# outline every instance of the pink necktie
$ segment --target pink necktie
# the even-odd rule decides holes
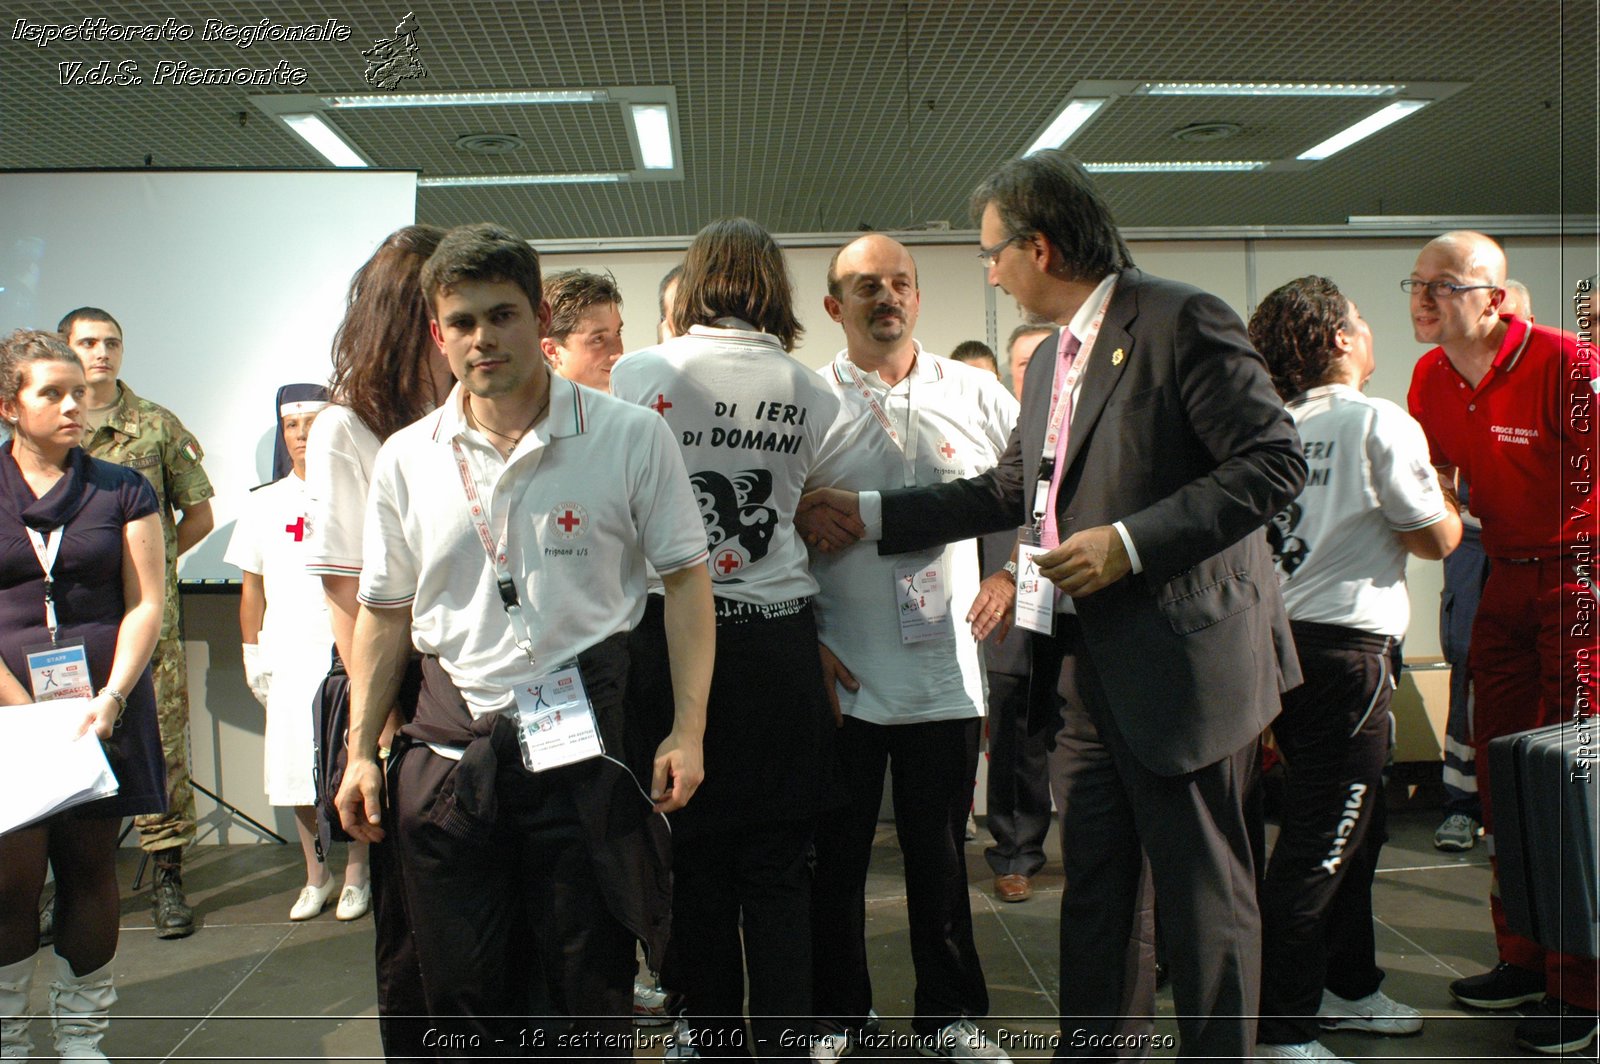
[[[1056,516],[1059,486],[1065,471],[1065,459],[1072,416],[1072,397],[1066,390],[1066,379],[1080,347],[1079,339],[1069,332],[1065,348],[1058,360],[1054,390],[1060,402],[1068,404],[1056,446],[1054,471],[1049,488],[1041,542],[1046,549],[1054,549],[1060,542]]]

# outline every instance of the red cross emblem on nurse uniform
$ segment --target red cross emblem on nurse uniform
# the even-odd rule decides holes
[[[955,447],[947,440],[941,440],[937,449],[939,454],[944,457],[947,461],[953,458],[956,452]]]
[[[736,550],[729,548],[718,553],[713,561],[717,575],[728,576],[744,566],[745,562],[743,556]]]
[[[305,516],[301,516],[293,523],[285,526],[285,531],[293,535],[295,542],[300,542],[303,540],[305,531]]]
[[[674,404],[666,400],[663,394],[659,393],[648,406],[659,414],[665,417],[665,411],[673,407]]]

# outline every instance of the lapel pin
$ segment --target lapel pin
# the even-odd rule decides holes
[[[1113,366],[1120,366],[1125,357],[1124,350],[1119,347],[1112,352],[1111,361]]]

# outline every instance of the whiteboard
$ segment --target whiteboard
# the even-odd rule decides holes
[[[127,171],[4,173],[0,183],[0,330],[28,327],[53,331],[64,313],[83,305],[102,307],[121,323],[126,344],[122,378],[136,393],[171,409],[200,441],[213,487],[216,531],[179,563],[183,580],[238,580],[239,572],[221,561],[241,500],[247,491],[270,477],[275,392],[281,384],[299,381],[326,383],[331,369],[330,342],[343,314],[349,280],[387,234],[415,220],[415,172],[351,170],[318,171]]]

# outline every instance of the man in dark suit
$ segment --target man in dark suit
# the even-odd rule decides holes
[[[1052,636],[1034,638],[1034,696],[1056,702],[1060,721],[1050,759],[1055,793],[1061,797],[1065,886],[1061,928],[1061,1056],[1104,1056],[1161,1046],[1141,1017],[1153,1014],[1151,963],[1128,964],[1130,942],[1147,942],[1142,849],[1159,899],[1184,1058],[1247,1059],[1252,1053],[1259,986],[1260,931],[1246,794],[1255,770],[1260,733],[1278,712],[1280,691],[1299,683],[1298,669],[1263,529],[1267,519],[1298,494],[1307,471],[1295,430],[1237,316],[1215,296],[1135,270],[1108,209],[1080,166],[1058,150],[1009,161],[980,185],[973,198],[990,279],[1027,309],[1067,328],[1041,347],[1027,372],[1021,422],[997,468],[979,477],[858,500],[869,539],[878,530],[884,554],[1023,524],[1037,527],[1047,551],[1038,558],[1040,572],[1059,589]],[[1041,461],[1058,390],[1070,405],[1051,461]],[[848,511],[851,499],[832,495],[817,500]]]

